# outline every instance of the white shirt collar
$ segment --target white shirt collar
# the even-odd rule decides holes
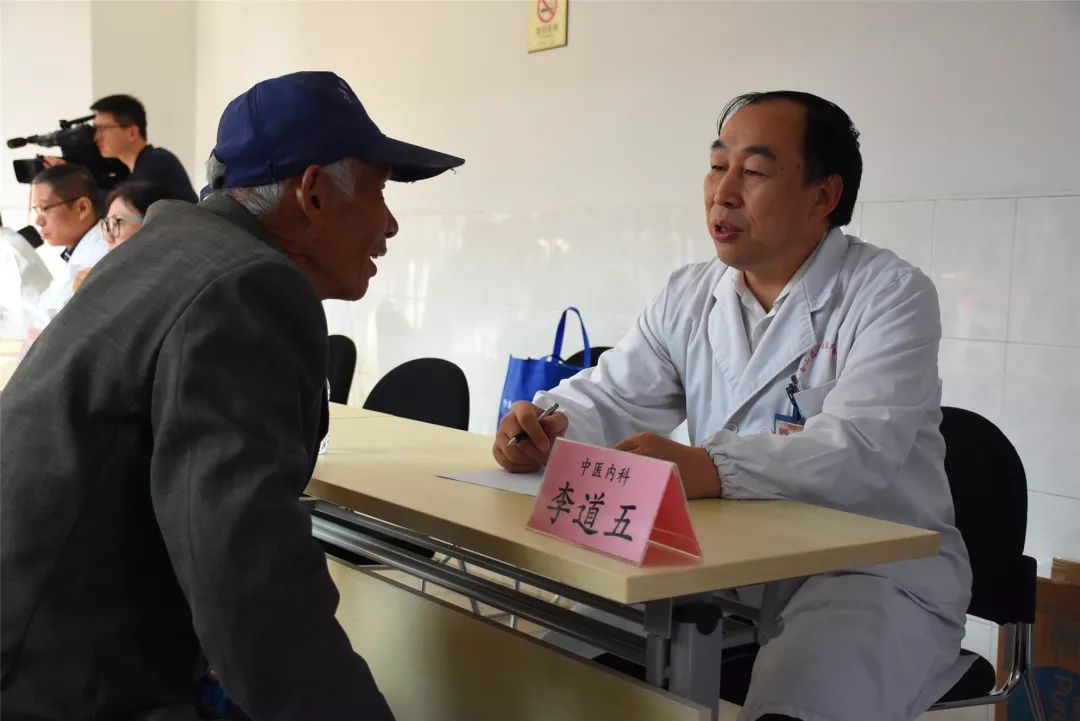
[[[96,222],[81,238],[72,251],[69,261],[69,267],[73,268],[72,274],[82,269],[93,265],[104,256],[108,248],[99,226]]]
[[[771,310],[767,312],[749,289],[745,281],[744,272],[739,270],[732,274],[732,281],[740,301],[744,308],[755,316],[762,317],[775,315],[792,290],[802,279],[806,274],[823,243],[820,242],[791,277],[775,300]]]

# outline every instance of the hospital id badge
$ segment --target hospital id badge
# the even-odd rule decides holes
[[[780,414],[775,414],[774,419],[774,433],[778,435],[785,436],[801,432],[804,428],[804,424],[799,422],[802,419],[794,416],[787,416]]]

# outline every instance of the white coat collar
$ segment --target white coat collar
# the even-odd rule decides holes
[[[842,268],[848,246],[847,236],[838,228],[832,228],[827,233],[815,251],[816,255],[802,279],[802,285],[811,313],[820,310],[828,300]]]
[[[734,284],[727,275],[735,270],[727,267],[713,291],[716,303],[710,316],[710,335],[714,340],[717,360],[724,372],[739,402],[732,408],[732,416],[781,373],[819,342],[811,315],[824,306],[830,296],[846,255],[847,237],[835,228],[826,233],[803,277],[795,283],[787,300],[779,309],[776,316],[757,349],[751,357],[741,316],[740,303]]]
[[[794,292],[800,282],[809,304],[811,312],[815,312],[823,306],[828,299],[839,275],[847,251],[848,239],[839,228],[833,228],[828,231],[812,254],[811,261],[800,279],[796,279],[790,288],[785,288],[785,292]],[[712,295],[719,301],[733,295],[727,293],[723,283],[717,283]],[[726,265],[720,279],[727,278],[727,285],[734,285],[732,275],[737,271]],[[734,293],[734,299],[738,302],[738,295]]]

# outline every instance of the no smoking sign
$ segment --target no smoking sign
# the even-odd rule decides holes
[[[567,42],[567,5],[570,0],[530,0],[528,48],[529,53],[565,46]]]
[[[548,24],[552,22],[555,18],[558,5],[558,0],[537,0],[536,5],[537,16],[541,23]]]

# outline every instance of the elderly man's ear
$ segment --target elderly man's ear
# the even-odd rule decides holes
[[[287,191],[276,211],[264,220],[265,227],[277,237],[280,246],[287,254],[305,256],[311,254],[313,245],[324,229],[326,221],[326,205],[325,196],[330,180],[318,166],[311,165],[290,186],[291,192]]]
[[[324,190],[329,179],[319,166],[313,165],[307,168],[298,180],[296,190],[297,206],[309,222],[318,222],[323,213],[323,203],[319,195]]]

